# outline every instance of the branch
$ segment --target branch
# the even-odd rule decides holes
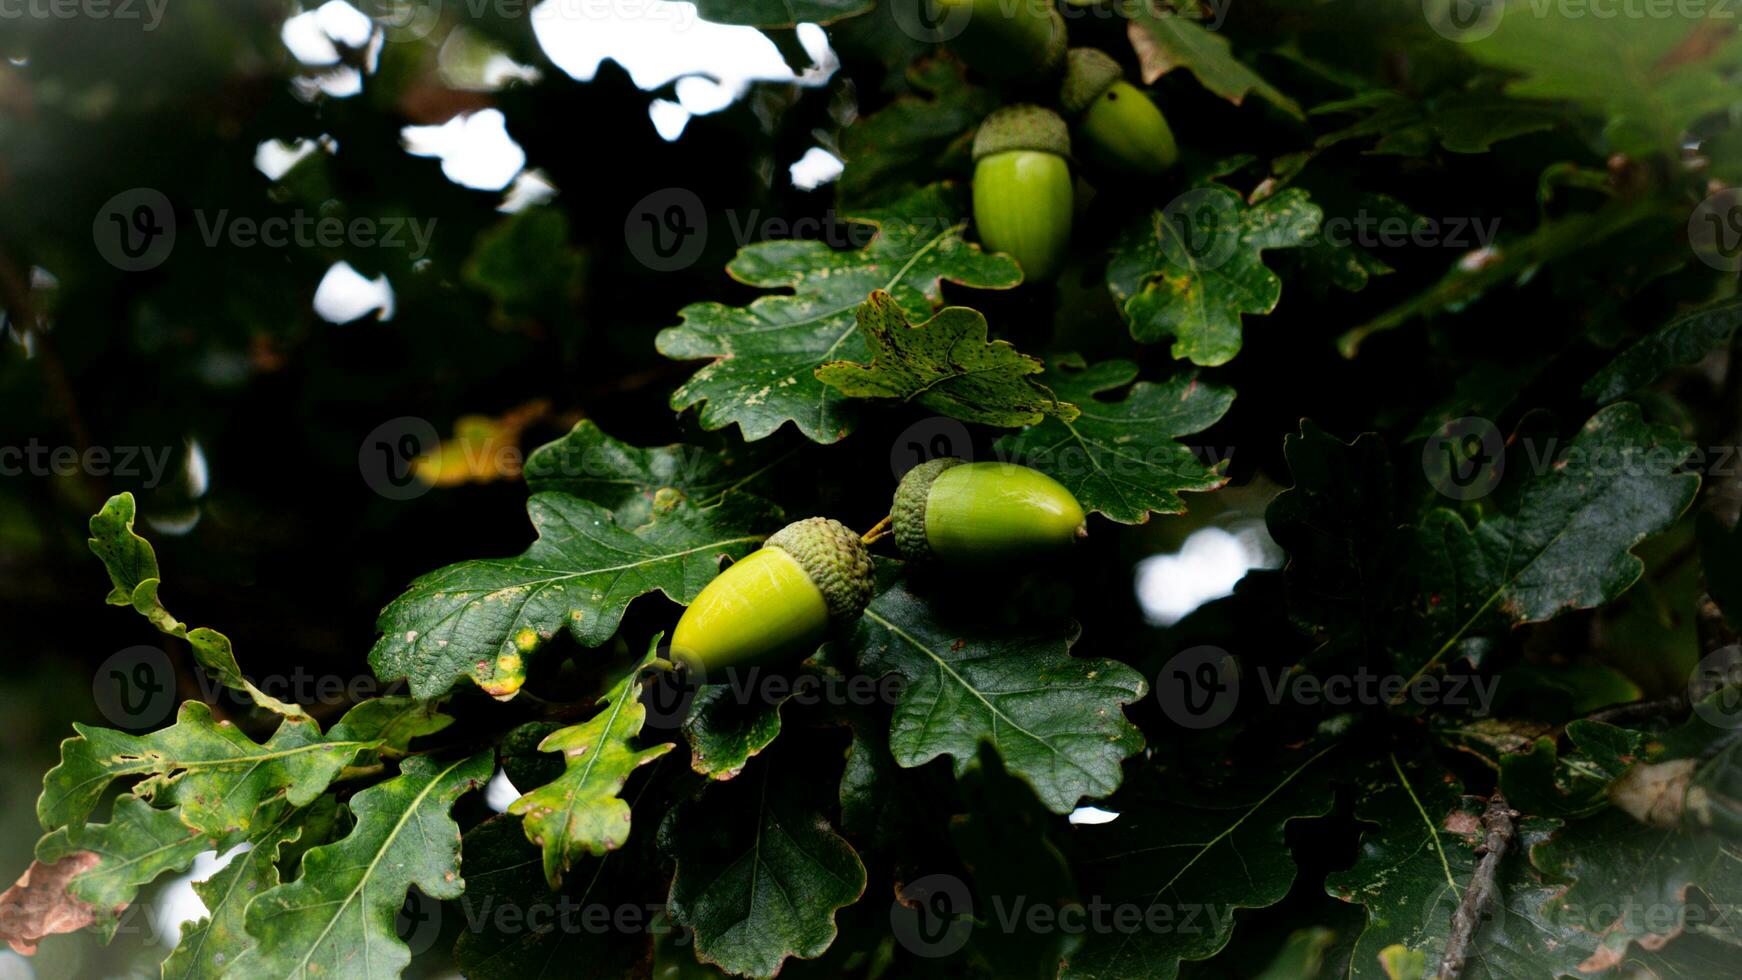
[[[1484,918],[1487,907],[1498,898],[1499,887],[1496,879],[1506,851],[1516,832],[1513,820],[1520,814],[1509,806],[1500,790],[1496,788],[1489,800],[1483,820],[1487,833],[1485,841],[1477,848],[1481,858],[1459,905],[1452,915],[1452,925],[1441,959],[1437,977],[1441,980],[1457,980],[1462,974],[1470,954],[1477,930]]]

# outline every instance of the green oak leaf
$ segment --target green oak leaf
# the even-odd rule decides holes
[[[886,203],[913,192],[942,173],[967,178],[971,172],[970,148],[973,130],[998,104],[991,90],[968,83],[961,63],[944,52],[918,61],[906,69],[906,79],[915,93],[898,97],[878,111],[855,121],[840,132],[840,154],[846,164],[837,183],[837,202],[844,207],[863,207]]]
[[[1043,471],[1068,488],[1087,511],[1098,512],[1119,523],[1145,523],[1151,513],[1180,514],[1187,508],[1179,493],[1211,491],[1226,483],[1226,459],[1208,466],[1189,448],[1174,440],[1209,428],[1226,413],[1234,398],[1232,389],[1200,380],[1195,371],[1178,372],[1161,382],[1136,381],[1138,367],[1131,361],[1115,360],[1084,366],[1079,361],[1058,361],[1051,377],[1059,397],[1076,405],[1082,413],[1074,419],[1054,418],[1001,439],[995,447],[1002,458]],[[1098,397],[1130,385],[1127,396],[1117,402]]]
[[[82,851],[99,855],[96,865],[70,880],[66,894],[93,907],[96,916],[90,927],[106,940],[115,934],[123,910],[136,898],[139,888],[166,873],[186,870],[198,854],[233,842],[229,837],[208,835],[185,825],[173,810],[156,809],[137,797],[124,796],[116,799],[109,823],[83,826],[75,839],[69,828],[60,828],[43,837],[36,846],[36,860],[49,865]]]
[[[700,508],[678,499],[633,530],[619,525],[610,509],[558,492],[531,496],[527,510],[540,538],[519,557],[459,562],[418,578],[382,612],[376,627],[383,633],[368,656],[373,670],[383,680],[407,679],[414,695],[434,698],[468,676],[493,697],[513,697],[525,679],[525,659],[564,626],[581,645],[596,647],[612,637],[630,600],[656,590],[685,605],[718,573],[721,557],[741,558],[757,547],[765,536],[754,531],[772,516],[769,505],[735,493],[715,507]]]
[[[944,607],[896,582],[877,595],[856,625],[849,640],[861,670],[872,675],[900,674],[907,683],[891,720],[889,748],[902,767],[918,767],[942,755],[951,755],[958,778],[975,764],[979,742],[990,741],[1011,773],[1030,784],[1046,807],[1056,813],[1068,813],[1083,799],[1109,796],[1120,784],[1122,760],[1144,748],[1143,734],[1122,715],[1121,707],[1142,698],[1149,687],[1141,675],[1117,661],[1072,657],[1075,629],[1063,623],[1056,628],[1021,631],[958,621]]]
[[[384,743],[370,724],[348,724],[349,714],[325,737],[311,718],[285,718],[264,745],[255,742],[230,723],[215,721],[208,706],[197,701],[182,702],[175,725],[143,736],[75,724],[78,736],[61,743],[61,762],[46,775],[36,813],[46,830],[66,828],[75,842],[83,841],[82,825],[113,779],[144,775],[131,789],[134,795],[172,806],[185,825],[213,837],[250,827],[261,802],[281,792],[299,807],[320,795],[341,770],[363,753],[379,750]]]
[[[111,605],[131,607],[144,616],[161,632],[187,641],[198,663],[215,679],[229,689],[247,693],[256,705],[288,717],[304,715],[301,707],[266,696],[242,675],[229,640],[222,634],[205,627],[190,629],[172,616],[157,598],[161,580],[155,553],[150,543],[133,531],[137,509],[131,492],[112,496],[90,521],[89,547],[105,565],[113,587],[106,600]]]
[[[1436,967],[1451,926],[1451,918],[1474,871],[1483,837],[1482,803],[1462,795],[1461,784],[1453,774],[1429,760],[1400,760],[1394,755],[1354,769],[1356,819],[1374,825],[1364,836],[1355,864],[1326,878],[1326,891],[1336,898],[1365,906],[1368,922],[1354,944],[1349,971],[1352,980],[1388,980],[1381,954],[1400,946]],[[1522,820],[1500,875],[1502,906],[1479,933],[1465,976],[1488,978],[1577,976],[1576,967],[1592,945],[1545,907],[1558,890],[1531,866],[1527,855],[1560,827],[1560,820],[1527,817]]]
[[[1249,208],[1232,189],[1206,184],[1189,190],[1126,231],[1114,246],[1107,272],[1108,287],[1129,323],[1134,340],[1152,344],[1173,336],[1172,356],[1210,367],[1230,361],[1242,348],[1242,314],[1268,314],[1274,310],[1281,296],[1282,281],[1261,261],[1264,250],[1297,247],[1310,243],[1323,215],[1302,190],[1290,188]]]
[[[1573,15],[1565,6],[1550,6],[1543,17],[1525,0],[1514,0],[1487,36],[1470,38],[1462,49],[1475,60],[1522,76],[1505,89],[1513,97],[1572,102],[1605,118],[1609,151],[1635,156],[1677,154],[1689,126],[1702,116],[1728,108],[1736,101],[1734,83],[1728,76],[1742,61],[1742,45],[1737,45],[1733,16],[1716,5],[1701,8],[1695,16],[1598,17]]]
[[[691,748],[691,767],[693,771],[717,780],[731,779],[740,774],[751,759],[768,747],[780,733],[782,726],[780,708],[791,692],[771,704],[759,697],[742,698],[732,682],[702,685],[697,691],[681,728]]]
[[[1591,417],[1561,453],[1557,442],[1526,433],[1514,437],[1503,475],[1485,513],[1472,527],[1459,513],[1443,507],[1427,513],[1417,530],[1417,609],[1425,628],[1416,634],[1428,643],[1410,643],[1397,650],[1398,666],[1416,679],[1451,654],[1466,638],[1487,627],[1545,621],[1568,610],[1592,608],[1616,598],[1640,577],[1644,565],[1631,549],[1647,537],[1670,526],[1691,503],[1700,483],[1699,475],[1678,470],[1693,448],[1670,427],[1647,423],[1638,405],[1623,402],[1608,406]]]
[[[791,453],[767,460],[741,444],[728,444],[715,448],[681,444],[645,448],[635,447],[609,436],[591,419],[583,419],[565,436],[535,449],[528,457],[522,473],[533,493],[562,492],[613,510],[619,527],[635,527],[652,520],[661,502],[678,492],[695,506],[706,507],[719,503],[726,494],[752,482],[789,457]]]
[[[1088,931],[1083,947],[1071,956],[1062,977],[1074,980],[1130,980],[1177,977],[1181,960],[1204,960],[1222,949],[1230,939],[1236,910],[1274,905],[1287,894],[1298,872],[1284,836],[1289,822],[1328,815],[1333,799],[1324,748],[1311,753],[1303,751],[1222,785],[1199,788],[1151,765],[1142,766],[1106,807],[1120,814],[1112,823],[1075,828],[1067,846],[1084,900],[1104,910],[1107,925]],[[1131,921],[1130,910],[1142,913],[1136,928],[1117,926]]]
[[[1120,8],[1130,20],[1127,33],[1140,62],[1143,79],[1146,84],[1179,67],[1187,68],[1206,89],[1235,104],[1241,104],[1248,94],[1255,94],[1296,118],[1305,118],[1299,105],[1233,56],[1228,38],[1162,4],[1142,4]]]
[[[590,976],[627,977],[642,975],[651,956],[648,929],[588,928],[598,910],[616,911],[633,905],[616,889],[610,866],[626,859],[612,855],[592,860],[601,865],[596,873],[572,876],[579,886],[554,894],[546,881],[540,849],[528,841],[518,819],[498,815],[466,831],[463,843],[466,890],[457,903],[466,920],[453,949],[454,966],[469,980],[534,980],[575,977],[578,971]]]
[[[750,286],[792,289],[789,295],[763,296],[744,308],[714,303],[692,304],[681,311],[682,324],[662,330],[655,341],[659,351],[669,358],[712,360],[672,393],[671,406],[679,410],[701,404],[700,423],[710,431],[736,423],[748,441],[765,438],[790,420],[810,441],[827,444],[839,441],[853,429],[856,410],[848,399],[816,379],[813,372],[822,364],[839,359],[864,360],[870,351],[856,324],[855,311],[875,289],[887,290],[910,318],[925,319],[942,301],[940,282],[946,280],[985,289],[1010,289],[1021,282],[1021,271],[1009,256],[988,254],[961,237],[966,223],[954,194],[946,185],[933,185],[888,206],[849,214],[850,220],[875,226],[876,236],[861,249],[840,252],[817,240],[780,240],[745,246],[726,268],[731,277]]]
[[[911,400],[937,413],[970,422],[1007,427],[1031,425],[1050,417],[1068,420],[1077,416],[1076,406],[1061,402],[1051,391],[1031,378],[1045,371],[1042,361],[1021,353],[1006,341],[988,339],[985,316],[967,307],[946,307],[923,323],[913,324],[889,293],[878,290],[855,312],[859,331],[873,353],[868,365],[845,360],[826,363],[815,370],[816,379],[851,398]]]
[[[1318,138],[1316,146],[1325,148],[1350,140],[1379,136],[1371,152],[1378,155],[1424,156],[1437,144],[1450,152],[1468,154],[1487,153],[1496,142],[1554,127],[1564,116],[1554,108],[1486,92],[1456,92],[1435,98],[1413,99],[1388,89],[1376,89],[1346,99],[1314,106],[1312,115],[1360,112],[1365,116],[1345,128]]]
[[[563,753],[567,768],[557,779],[521,796],[510,805],[508,812],[523,817],[526,838],[542,846],[545,876],[553,889],[559,887],[563,876],[583,854],[602,855],[621,846],[628,839],[631,815],[629,803],[618,796],[631,773],[674,748],[673,742],[637,749],[630,745],[645,723],[646,709],[640,702],[643,672],[658,659],[660,634],[656,634],[646,654],[597,702],[605,708],[585,722],[555,731],[540,742],[539,751]]]
[[[1653,383],[1672,367],[1695,363],[1713,351],[1728,344],[1742,321],[1742,297],[1731,297],[1679,315],[1620,353],[1585,383],[1582,390],[1584,397],[1600,402],[1609,402]]]
[[[283,846],[303,840],[308,833],[318,833],[321,822],[319,811],[336,805],[329,795],[306,807],[267,803],[274,815],[257,823],[257,830],[249,837],[250,849],[234,856],[229,863],[206,880],[192,886],[210,914],[203,918],[183,924],[179,942],[162,966],[163,980],[219,980],[226,975],[231,963],[254,942],[245,932],[245,909],[254,897],[281,884],[278,862]]]
[[[872,9],[873,0],[697,0],[697,12],[702,19],[713,23],[750,26],[762,28],[793,28],[803,23],[826,25],[862,14]]]
[[[434,900],[458,899],[466,886],[460,875],[460,829],[447,813],[459,796],[486,783],[493,770],[492,753],[484,751],[463,760],[439,762],[425,755],[406,758],[398,776],[359,792],[349,803],[357,823],[344,838],[306,851],[297,880],[260,893],[245,909],[246,930],[256,943],[233,962],[233,975],[286,977],[397,976],[412,954],[395,933],[395,919],[412,885]]]
[[[789,957],[812,959],[824,954],[836,937],[835,911],[860,899],[866,884],[865,868],[851,847],[831,827],[825,815],[832,799],[826,780],[816,779],[814,755],[797,756],[795,750],[763,756],[748,774],[732,781],[710,781],[701,796],[676,808],[661,830],[662,847],[676,859],[667,911],[674,923],[693,929],[695,957],[733,974],[762,978],[773,977]]]

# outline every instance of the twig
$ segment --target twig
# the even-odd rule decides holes
[[[1690,703],[1684,690],[1675,694],[1660,698],[1622,703],[1604,708],[1586,715],[1584,720],[1616,725],[1662,717],[1678,717],[1689,709]]]
[[[869,530],[863,534],[861,539],[864,544],[870,545],[892,533],[893,516],[886,516]]]
[[[1437,974],[1438,980],[1457,980],[1462,974],[1471,952],[1476,933],[1483,920],[1488,905],[1498,899],[1499,887],[1496,879],[1507,849],[1515,835],[1514,819],[1520,814],[1511,808],[1497,787],[1489,800],[1483,820],[1487,833],[1483,844],[1478,848],[1481,858],[1459,905],[1452,915],[1452,923]]]

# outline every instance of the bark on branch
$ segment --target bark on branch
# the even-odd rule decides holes
[[[1497,878],[1507,850],[1516,833],[1514,821],[1520,814],[1511,808],[1497,787],[1489,800],[1483,819],[1487,837],[1477,850],[1481,857],[1459,905],[1453,912],[1451,927],[1437,973],[1438,980],[1456,980],[1462,975],[1472,950],[1477,933],[1490,907],[1500,900],[1500,888]]]

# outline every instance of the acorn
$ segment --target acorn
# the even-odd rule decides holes
[[[827,634],[830,623],[851,620],[863,613],[873,589],[873,564],[868,550],[858,534],[833,519],[817,517],[792,523],[767,539],[763,547],[731,566],[706,585],[682,615],[672,635],[671,658],[706,677],[709,671],[798,659],[812,652]]]
[[[991,114],[981,124],[974,140],[973,205],[980,241],[985,247],[1014,256],[1029,281],[1047,281],[1057,275],[1068,252],[1073,206],[1073,187],[1069,164],[1070,144],[1067,127],[1058,115],[1042,107],[1024,104],[1006,107]]]
[[[981,566],[1024,561],[1055,554],[1086,534],[1084,509],[1068,489],[1047,475],[1025,466],[999,462],[970,463],[948,456],[921,464],[908,471],[897,488],[892,508],[893,533],[900,551],[911,560],[936,560],[948,564]]]
[[[949,39],[950,48],[968,64],[992,80],[1002,83],[1030,83],[1055,77],[1063,66],[1067,47],[1065,22],[1051,0],[1015,0],[1014,9],[1011,0],[934,0],[938,22],[946,28],[960,23],[960,33]]]
[[[1069,50],[1059,100],[1066,116],[1072,119],[1078,138],[1079,150],[1087,159],[1106,167],[1141,176],[1158,176],[1174,164],[1178,156],[1176,141],[1164,116],[1143,91],[1123,79],[1123,69],[1113,58],[1098,49],[1081,47]]]

